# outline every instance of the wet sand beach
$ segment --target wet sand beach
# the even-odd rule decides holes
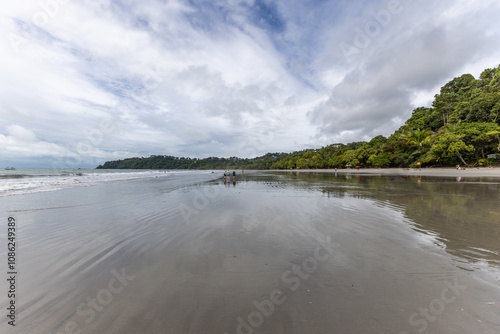
[[[18,309],[16,327],[9,326],[5,315],[0,322],[0,333],[134,333],[298,333],[500,333],[500,181],[488,174],[469,175],[458,183],[456,177],[432,177],[428,175],[394,175],[364,175],[360,173],[284,172],[246,172],[227,183],[217,176],[222,174],[124,181],[89,187],[0,198],[0,208],[4,217],[14,216],[18,224],[19,256]],[[6,306],[6,294],[1,292],[0,302]],[[0,240],[6,240],[5,230],[1,229]],[[2,292],[7,290],[5,280],[0,286]],[[2,248],[0,256],[5,259],[6,253]]]
[[[476,178],[485,177],[500,177],[500,167],[461,167],[460,171],[455,168],[374,168],[366,169],[368,168],[352,169],[339,169],[336,171],[333,169],[317,169],[311,170],[305,169],[297,170],[293,170],[293,172],[304,172],[308,173],[312,172],[321,173],[336,173],[361,174],[384,175],[424,176],[451,177],[472,177]]]

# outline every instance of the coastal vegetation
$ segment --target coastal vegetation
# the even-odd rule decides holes
[[[317,149],[304,150],[291,153],[269,153],[263,156],[250,159],[213,157],[202,159],[181,158],[170,156],[152,156],[145,158],[134,158],[108,162],[96,168],[137,169],[223,169],[227,168],[250,169],[291,169],[322,168],[343,168],[347,166],[374,167],[421,167],[437,166],[442,167],[459,165],[470,166],[487,166],[500,163],[500,67],[484,70],[478,79],[467,73],[452,80],[442,87],[439,93],[435,97],[431,107],[420,107],[414,110],[410,118],[388,138],[380,135],[367,142],[356,142],[347,144],[339,143],[333,144]]]
[[[155,155],[148,157],[136,158],[132,158],[107,162],[96,168],[101,169],[229,169],[270,169],[273,163],[288,155],[285,153],[269,153],[263,156],[249,159],[234,157],[226,158],[212,157],[201,159],[169,156],[163,155]]]

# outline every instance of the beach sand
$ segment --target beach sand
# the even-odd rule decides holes
[[[473,177],[477,178],[482,177],[489,177],[500,178],[500,167],[484,167],[478,168],[472,167],[474,168],[462,168],[460,171],[455,168],[409,168],[376,168],[344,169],[338,169],[337,173],[372,174],[377,175],[408,175],[446,177]],[[295,169],[289,171],[298,172],[335,173],[334,169]]]
[[[0,199],[1,211],[16,217],[19,225],[19,253],[18,318],[15,330],[7,325],[5,318],[0,322],[1,333],[115,333],[125,334],[148,333],[397,333],[500,333],[500,212],[499,183],[461,182],[439,179],[390,178],[347,174],[336,177],[330,174],[314,175],[308,173],[246,172],[237,176],[236,183],[201,179],[193,181],[139,180]]]

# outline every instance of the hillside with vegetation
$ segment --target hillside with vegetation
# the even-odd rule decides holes
[[[269,153],[263,156],[250,159],[245,159],[236,157],[224,158],[212,157],[201,159],[169,156],[163,155],[155,155],[148,157],[136,158],[132,158],[107,162],[97,167],[99,169],[201,169],[199,170],[208,169],[270,169],[272,164],[289,155],[285,153]]]
[[[387,138],[380,135],[367,142],[358,142],[346,144],[338,143],[317,149],[305,150],[289,153],[270,153],[253,159],[231,158],[217,158],[213,157],[202,159],[180,158],[169,156],[153,156],[146,158],[134,158],[108,162],[97,168],[136,169],[224,169],[228,168],[249,169],[343,168],[347,166],[374,167],[398,167],[437,166],[442,167],[459,165],[472,166],[486,166],[499,163],[500,153],[500,67],[484,70],[478,79],[469,74],[455,78],[441,88],[440,93],[436,95],[430,108],[421,107],[414,110],[411,117],[393,134]]]
[[[436,95],[431,108],[420,107],[414,110],[412,116],[391,137],[377,136],[370,141],[347,144],[334,144],[315,150],[296,152],[272,164],[271,168],[283,169],[296,168],[339,168],[351,165],[365,167],[417,167],[419,161],[421,166],[453,166],[458,164],[468,166],[485,166],[499,162],[491,156],[500,153],[500,66],[494,69],[486,69],[477,80],[469,73],[453,79],[440,89],[440,93]]]

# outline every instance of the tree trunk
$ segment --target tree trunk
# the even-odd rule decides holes
[[[485,153],[484,152],[484,148],[481,148],[482,158],[485,159],[486,159]]]
[[[465,165],[468,167],[470,167],[465,161],[459,152],[457,150],[456,154],[457,156],[463,163]]]

